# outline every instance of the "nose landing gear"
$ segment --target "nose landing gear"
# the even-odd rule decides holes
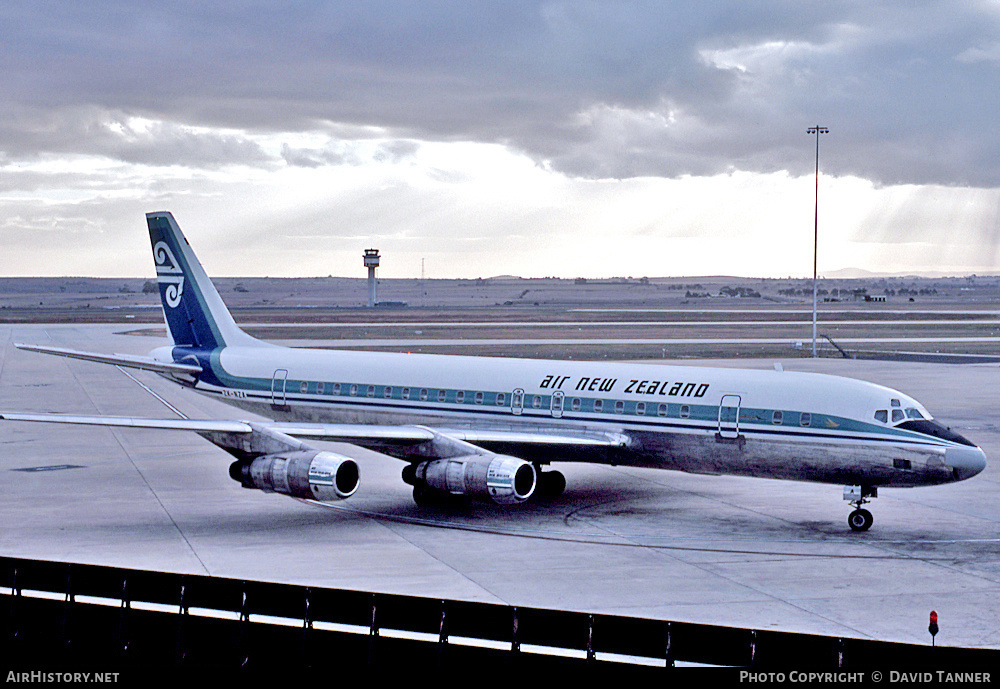
[[[863,508],[864,504],[877,497],[877,487],[869,486],[844,486],[844,500],[849,502],[855,509],[848,516],[848,524],[854,532],[866,532],[873,524],[873,516],[869,511]]]
[[[853,511],[848,517],[848,523],[851,529],[858,532],[867,531],[873,523],[873,516],[868,510],[859,508]]]

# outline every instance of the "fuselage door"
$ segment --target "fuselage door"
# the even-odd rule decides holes
[[[727,394],[722,397],[719,408],[718,419],[718,433],[720,438],[727,439],[735,439],[739,437],[739,420],[741,399],[741,395],[731,394]]]
[[[514,415],[521,415],[523,408],[524,393],[523,389],[518,388],[518,389],[513,390],[511,400],[511,410]]]
[[[286,369],[277,369],[273,375],[271,388],[272,396],[272,406],[276,409],[283,409],[287,407],[286,396],[286,388],[288,372]]]
[[[551,413],[554,418],[561,418],[564,406],[564,393],[561,391],[556,391],[552,393],[551,402]]]

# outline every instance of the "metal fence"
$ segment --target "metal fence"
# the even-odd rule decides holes
[[[826,671],[941,667],[966,670],[1000,668],[1000,651],[938,647],[737,628],[530,607],[520,607],[420,597],[59,562],[0,558],[0,605],[5,605],[3,651],[12,666],[72,667],[103,662],[114,667],[272,669],[277,663],[291,671],[324,668],[392,667],[459,668],[515,667],[521,670],[613,669],[617,672],[659,672],[683,663],[765,670],[771,668]]]

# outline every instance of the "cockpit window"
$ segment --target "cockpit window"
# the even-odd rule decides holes
[[[897,423],[905,419],[905,415],[901,409],[892,409],[892,422]]]
[[[922,419],[920,420],[909,420],[896,427],[898,428],[913,431],[927,435],[974,447],[974,443],[948,428],[933,420]]]
[[[888,414],[887,410],[879,410],[875,412],[874,416],[876,420],[882,423],[888,423]]]
[[[908,419],[923,419],[925,418],[920,411],[915,408],[906,408],[906,415]]]

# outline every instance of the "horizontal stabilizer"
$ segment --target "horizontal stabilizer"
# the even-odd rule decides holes
[[[15,343],[15,347],[22,350],[54,355],[100,363],[115,365],[163,373],[198,375],[203,372],[202,367],[196,364],[160,361],[147,356],[93,353],[57,347]]]

